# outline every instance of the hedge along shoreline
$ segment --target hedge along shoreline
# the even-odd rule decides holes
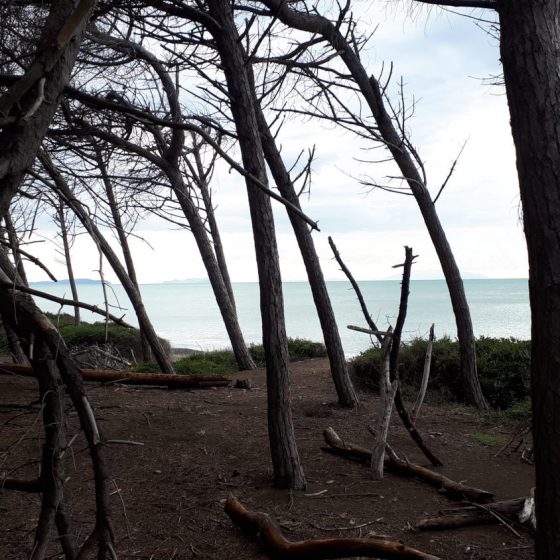
[[[530,364],[531,342],[511,338],[479,337],[476,344],[479,377],[484,395],[494,410],[505,410],[527,399],[530,395]],[[439,392],[444,398],[463,403],[466,399],[460,377],[460,366],[458,342],[446,337],[434,341],[432,356],[429,390]],[[402,343],[399,359],[398,371],[404,388],[419,388],[422,376],[427,340],[416,338],[408,342]],[[349,361],[350,374],[357,386],[363,390],[377,390],[380,365],[379,350],[372,347]]]

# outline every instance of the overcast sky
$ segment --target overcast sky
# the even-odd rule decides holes
[[[363,58],[370,73],[377,74],[383,62],[394,62],[393,92],[397,91],[397,80],[402,76],[408,100],[416,99],[416,114],[408,124],[412,138],[425,163],[432,192],[436,193],[463,144],[467,142],[455,172],[437,207],[461,270],[466,277],[514,278],[527,276],[527,260],[520,216],[518,189],[506,98],[501,87],[488,85],[483,79],[500,74],[498,43],[471,20],[438,10],[418,10],[412,17],[403,2],[359,2],[355,4],[366,29],[377,29]],[[313,235],[327,279],[344,279],[331,257],[326,238],[331,234],[349,267],[358,279],[384,279],[394,275],[390,265],[403,261],[403,245],[411,245],[420,256],[412,274],[414,278],[441,277],[441,270],[413,198],[364,189],[356,178],[366,173],[381,181],[387,169],[375,165],[361,166],[355,161],[368,156],[363,144],[349,134],[313,122],[293,123],[282,131],[281,142],[287,161],[315,143],[316,155],[311,196],[302,201],[306,213],[318,222],[322,231]],[[141,283],[178,279],[207,277],[189,232],[167,230],[151,221],[138,232],[151,246],[138,240],[133,246]],[[216,174],[215,201],[231,274],[234,281],[257,281],[257,276],[246,194],[242,180],[224,167]],[[305,280],[305,272],[283,207],[274,202],[283,277],[284,281]],[[76,276],[95,278],[99,260],[84,237],[77,240],[73,250]],[[67,277],[51,243],[42,243],[34,249],[61,279]],[[45,279],[43,274],[28,265],[30,280]],[[106,277],[114,282],[115,278],[106,265]]]

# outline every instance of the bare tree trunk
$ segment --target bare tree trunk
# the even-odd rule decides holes
[[[282,288],[278,254],[270,198],[260,190],[247,177],[247,186],[259,277],[263,337],[267,374],[268,416],[268,426],[275,484],[280,487],[299,489],[305,488],[306,483],[296,444],[291,409],[289,361],[284,314]],[[267,179],[252,92],[238,35],[230,5],[219,0],[208,0],[209,13],[217,22],[219,29],[211,29],[223,67],[231,100],[231,109],[236,126],[244,166],[246,171],[266,185]]]
[[[136,273],[134,262],[126,234],[123,225],[121,216],[116,199],[113,187],[112,182],[107,172],[107,168],[100,149],[97,145],[95,151],[98,165],[107,196],[107,200],[114,222],[129,278],[140,294],[140,289]],[[151,347],[145,334],[142,327],[140,327],[140,337],[142,352],[142,358],[144,362],[149,362],[152,358]]]
[[[336,321],[318,256],[316,252],[312,236],[306,224],[288,209],[288,213],[306,269],[309,282],[320,322],[329,359],[332,376],[341,406],[353,407],[357,406],[358,400],[348,373],[348,369]],[[264,155],[277,186],[282,196],[300,209],[299,200],[288,172],[261,108],[255,103],[257,115],[261,136]]]
[[[536,514],[537,518],[536,555],[537,560],[560,560],[560,387],[560,127],[560,76],[558,72],[560,61],[560,2],[556,0],[519,0],[513,3],[500,2],[501,55],[516,152],[525,233],[528,247],[529,265],[529,286],[532,320],[532,383],[534,448],[536,471]]]
[[[232,305],[235,310],[235,301],[234,294],[222,244],[221,237],[215,216],[214,208],[212,202],[210,188],[208,178],[203,165],[200,152],[201,144],[196,142],[196,136],[192,133],[193,141],[193,154],[195,159],[196,169],[196,182],[197,186],[200,191],[204,205],[211,237],[217,262],[222,276],[223,282],[230,297]]]
[[[68,237],[68,232],[64,210],[64,204],[61,199],[57,208],[58,220],[60,227],[64,253],[69,282],[73,299],[79,302],[79,297],[74,274],[70,250],[70,245]],[[81,321],[80,316],[80,311],[78,306],[74,306],[74,322],[75,326],[79,326]]]
[[[468,305],[460,272],[436,210],[434,202],[416,166],[413,158],[398,133],[385,106],[381,88],[373,76],[368,75],[358,56],[336,26],[330,21],[314,12],[297,11],[281,0],[261,0],[281,21],[290,27],[322,36],[340,56],[359,88],[375,119],[381,136],[415,198],[438,256],[448,287],[456,321],[460,352],[462,379],[468,400],[482,409],[488,408],[480,386],[476,366],[475,339]]]
[[[46,347],[40,340],[35,346],[32,366],[38,380],[40,391],[40,398],[43,409],[43,422],[45,429],[45,437],[43,445],[40,480],[41,484],[41,508],[38,520],[31,560],[44,560],[52,532],[55,525],[55,517],[61,500],[64,480],[64,472],[61,454],[66,443],[65,432],[64,403],[64,387],[59,381],[59,375]]]
[[[167,177],[189,224],[209,277],[238,365],[240,369],[255,369],[255,364],[249,353],[240,328],[233,300],[233,292],[224,279],[221,268],[227,269],[224,259],[221,267],[218,262],[204,224],[188,190],[179,166],[179,160],[184,144],[184,132],[178,129],[174,129],[168,142],[161,138],[160,144],[167,146],[156,164],[163,170]],[[160,79],[172,117],[178,121],[183,119],[179,99],[179,93],[166,68],[160,61],[143,47],[127,40],[117,39],[101,33],[95,33],[98,40],[128,54],[132,53],[150,64]],[[160,131],[154,131],[157,135]]]
[[[28,361],[19,339],[17,335],[8,322],[2,319],[2,323],[5,331],[9,350],[13,360],[19,364],[27,364]],[[4,215],[4,220],[9,241],[18,271],[19,280],[27,285],[27,279],[25,273],[25,269],[21,261],[21,257],[17,251],[17,247],[19,246],[17,237],[15,233],[12,221],[8,212]],[[3,246],[0,249],[0,259],[3,261],[9,261],[7,247]],[[16,249],[14,252],[14,246]]]
[[[232,346],[240,370],[256,368],[255,363],[250,355],[241,330],[234,304],[222,275],[214,250],[208,236],[203,222],[188,193],[186,192],[187,188],[178,170],[169,170],[168,175],[179,202],[191,229],[205,267]]]
[[[18,281],[19,281],[28,287],[28,281],[24,265],[22,260],[22,256],[19,250],[19,241],[17,233],[9,212],[6,212],[4,216],[4,220],[11,250],[14,262],[15,269],[18,277]]]
[[[125,269],[107,241],[90,217],[87,211],[75,197],[60,172],[56,169],[48,156],[41,152],[39,156],[42,164],[54,181],[58,194],[73,211],[104,254],[124,288],[137,316],[138,320],[148,339],[156,360],[161,369],[165,373],[174,373],[173,366],[154,329],[143,303],[140,293],[131,281]]]

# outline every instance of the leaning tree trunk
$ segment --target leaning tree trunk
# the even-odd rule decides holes
[[[10,214],[6,212],[4,219],[6,231],[11,248],[15,264],[15,271],[17,271],[17,280],[27,285],[28,283],[25,268],[21,259],[21,255],[18,250],[19,243]],[[6,336],[8,347],[13,360],[19,364],[27,364],[27,358],[17,335],[10,325],[7,321],[2,320],[2,322]],[[0,249],[0,260],[7,265],[9,259],[7,247],[3,246]],[[0,263],[0,267],[5,266]]]
[[[76,282],[73,269],[70,248],[70,243],[68,237],[68,230],[64,210],[64,204],[62,200],[60,200],[57,209],[58,216],[65,260],[72,297],[75,301],[79,301],[79,299]],[[80,308],[76,305],[74,308],[74,322],[75,326],[79,326],[81,321],[80,314]]]
[[[112,182],[107,171],[107,168],[100,149],[96,146],[95,152],[98,165],[107,196],[107,200],[111,213],[123,255],[128,274],[131,281],[140,293],[140,290],[135,267],[127,236],[125,232],[119,208],[114,191]],[[152,358],[151,348],[148,339],[140,326],[140,338],[142,353],[142,361],[149,362]]]
[[[529,285],[532,321],[532,375],[533,425],[536,471],[536,513],[537,519],[536,556],[538,560],[560,560],[560,289],[560,74],[560,2],[556,0],[519,0],[500,3],[501,55],[516,153],[525,231],[529,260]]]
[[[288,346],[286,337],[281,278],[272,210],[270,198],[253,184],[249,176],[247,186],[259,277],[263,338],[267,375],[268,413],[268,427],[275,484],[280,487],[303,489],[306,484],[297,449],[291,411]],[[231,102],[231,109],[236,126],[244,167],[254,177],[266,185],[267,179],[252,92],[238,35],[230,5],[219,0],[208,0],[208,6],[211,14],[220,28],[212,30],[223,67]]]
[[[213,246],[208,237],[207,231],[198,211],[187,191],[187,187],[178,169],[171,169],[167,172],[173,190],[177,196],[178,201],[188,222],[199,251],[217,302],[238,365],[241,370],[255,369],[255,364],[249,352],[240,327],[234,303],[223,277]]]
[[[306,269],[308,278],[321,326],[330,364],[332,376],[338,396],[339,402],[342,406],[353,407],[357,406],[358,400],[350,379],[347,365],[335,317],[319,260],[309,228],[301,219],[288,209],[288,213],[300,250]],[[299,208],[300,204],[289,173],[285,165],[261,108],[256,104],[257,115],[265,158],[279,190],[283,197]]]
[[[222,241],[215,215],[211,194],[208,175],[204,168],[201,156],[201,143],[197,143],[196,135],[192,133],[193,147],[193,154],[195,161],[195,182],[201,194],[206,214],[210,234],[217,262],[226,288],[230,297],[232,305],[235,310],[235,299],[231,280],[226,260]]]
[[[252,369],[256,367],[245,343],[236,313],[231,285],[226,282],[222,273],[225,268],[225,262],[220,266],[198,209],[195,205],[185,183],[179,164],[180,157],[184,146],[184,132],[175,127],[157,163],[168,177],[172,189],[175,193],[195,239],[205,267],[236,358],[240,370]],[[178,89],[165,66],[151,53],[142,46],[127,40],[114,38],[104,34],[96,33],[98,40],[128,54],[132,54],[150,64],[159,78],[169,105],[172,118],[179,122],[183,120]]]
[[[470,313],[459,269],[436,210],[435,204],[416,165],[413,157],[406,147],[397,130],[385,105],[381,86],[373,76],[369,76],[352,46],[345,38],[335,24],[314,12],[301,12],[291,8],[289,4],[280,0],[260,0],[270,8],[274,15],[289,27],[321,35],[339,55],[356,83],[376,122],[381,137],[407,183],[417,203],[440,262],[448,288],[456,322],[460,353],[462,380],[468,400],[480,408],[487,409],[488,405],[483,395],[477,373],[476,363],[475,340]]]
[[[174,368],[150,320],[139,291],[131,281],[125,269],[107,241],[90,217],[86,208],[76,199],[61,173],[57,170],[50,159],[45,153],[41,152],[39,156],[42,164],[52,178],[58,194],[63,201],[72,209],[86,230],[99,247],[101,251],[106,258],[122,285],[135,311],[139,324],[148,340],[152,349],[155,358],[163,373],[174,373]]]

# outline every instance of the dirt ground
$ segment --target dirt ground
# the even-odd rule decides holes
[[[266,559],[258,542],[242,534],[223,512],[224,501],[231,492],[249,508],[270,513],[290,541],[299,539],[384,535],[445,559],[533,559],[531,535],[523,527],[516,527],[517,537],[509,527],[500,525],[421,533],[411,528],[419,520],[453,505],[449,500],[424,483],[390,475],[380,482],[371,481],[367,468],[321,452],[322,431],[330,425],[346,440],[367,446],[372,442],[366,427],[374,415],[375,402],[371,395],[361,395],[361,408],[352,412],[334,406],[335,396],[326,359],[292,363],[294,419],[298,445],[308,483],[306,492],[279,491],[272,487],[266,423],[266,390],[263,370],[233,375],[233,379],[250,379],[252,390],[221,388],[187,392],[125,386],[88,384],[88,391],[107,439],[132,440],[144,445],[109,445],[107,451],[115,490],[111,496],[118,557],[160,560],[199,559]],[[417,426],[445,466],[439,470],[453,479],[494,492],[499,499],[526,496],[534,483],[533,469],[515,453],[493,457],[501,446],[481,444],[477,433],[509,438],[517,426],[495,426],[462,407],[424,407]],[[35,381],[3,375],[0,379],[0,476],[31,478],[37,475],[41,441],[41,422]],[[28,559],[38,510],[37,496],[0,490],[0,559]],[[79,436],[73,443],[66,468],[69,479],[64,491],[73,530],[79,543],[90,533],[94,516],[91,473],[83,439]],[[395,417],[389,436],[393,447],[416,463],[427,464]],[[70,421],[69,436],[78,431],[75,416]],[[61,557],[54,546],[52,559]]]

